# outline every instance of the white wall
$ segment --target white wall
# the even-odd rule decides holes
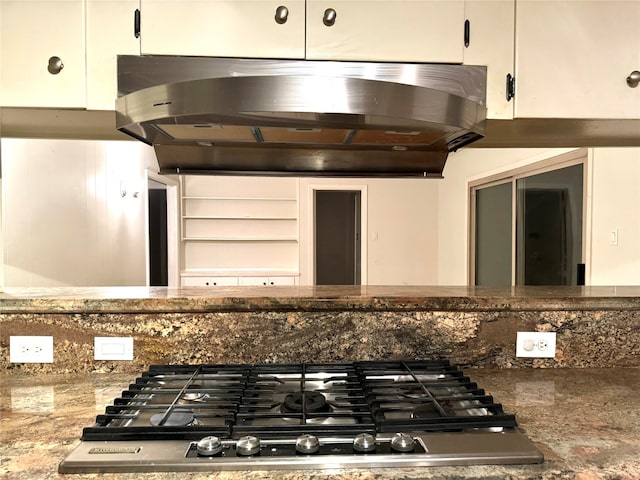
[[[4,248],[5,286],[39,286],[142,285],[146,284],[145,261],[145,167],[154,167],[155,161],[152,149],[138,142],[116,141],[101,141],[11,139],[3,138],[2,143],[3,191],[5,241]],[[135,191],[142,192],[138,199],[132,195]],[[121,190],[126,188],[126,195],[121,197]]]
[[[310,224],[313,220],[312,207],[309,202],[309,189],[315,186],[330,189],[332,185],[351,186],[355,188],[366,187],[368,202],[367,232],[362,231],[362,240],[366,245],[368,254],[366,283],[370,285],[416,285],[437,284],[438,278],[437,266],[438,262],[438,180],[426,179],[334,179],[302,178],[300,182],[300,284],[313,284],[312,273],[309,268],[309,256],[314,254],[311,249]]]
[[[640,148],[597,148],[590,157],[590,168],[592,177],[591,218],[592,233],[591,240],[591,266],[590,285],[640,285]],[[611,245],[610,233],[617,229],[618,245]]]
[[[587,213],[591,212],[591,218],[587,221],[586,241],[587,285],[640,285],[640,148],[597,148],[589,150],[587,169],[589,177],[587,207]],[[445,178],[439,185],[439,204],[440,212],[439,227],[438,284],[443,285],[462,285],[468,283],[468,234],[469,215],[468,194],[469,182],[537,162],[563,154],[571,149],[486,149],[470,148],[450,155],[444,171]],[[609,245],[610,231],[618,229],[618,247]]]

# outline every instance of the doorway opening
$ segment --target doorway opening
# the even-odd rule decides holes
[[[314,285],[362,285],[362,196],[360,190],[315,190],[314,199],[314,250],[315,278]]]
[[[148,227],[149,249],[149,286],[168,286],[168,260],[167,237],[167,186],[152,179],[148,179],[148,204],[149,218]]]
[[[177,184],[168,178],[157,175],[151,172],[147,172],[147,213],[146,217],[147,229],[147,246],[146,250],[147,264],[147,286],[178,286],[177,217]]]

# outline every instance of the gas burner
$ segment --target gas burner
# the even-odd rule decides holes
[[[286,395],[280,407],[282,413],[323,413],[331,411],[331,405],[327,402],[326,398],[322,393],[315,391],[304,391],[300,392],[295,392]]]
[[[164,412],[155,414],[151,416],[150,421],[151,425],[155,426],[180,427],[196,425],[199,423],[191,412],[178,411],[172,411],[167,416]],[[166,415],[166,419],[162,420]]]
[[[202,402],[206,401],[209,397],[207,394],[200,392],[187,392],[182,395],[179,403],[184,404],[188,404],[192,402]]]

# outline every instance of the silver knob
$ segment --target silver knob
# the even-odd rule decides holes
[[[325,10],[323,17],[323,21],[324,25],[328,26],[332,26],[334,25],[336,20],[337,14],[335,10],[331,8]]]
[[[319,446],[320,446],[318,438],[315,435],[304,434],[297,437],[296,442],[296,451],[300,453],[307,454],[317,453],[319,450]]]
[[[397,433],[392,436],[391,442],[391,448],[396,451],[401,452],[412,452],[415,448],[415,440],[409,435],[405,433]]]
[[[353,444],[353,449],[358,452],[362,452],[362,453],[374,451],[375,449],[375,438],[373,435],[366,433],[362,433],[357,435],[354,439]]]
[[[640,71],[635,71],[631,72],[629,76],[626,79],[627,85],[632,88],[636,88],[640,83]]]
[[[48,65],[47,69],[49,73],[55,75],[59,73],[64,68],[64,64],[60,58],[56,56],[53,56],[49,58]]]
[[[275,16],[275,20],[277,24],[283,24],[287,22],[289,12],[287,7],[285,6],[279,6],[276,10]]]
[[[253,436],[244,436],[239,439],[236,444],[236,454],[246,456],[253,455],[259,452],[260,448],[260,441],[257,437]]]
[[[214,436],[207,436],[198,441],[196,445],[196,448],[199,455],[208,456],[212,456],[217,454],[222,451],[222,443],[218,437]]]

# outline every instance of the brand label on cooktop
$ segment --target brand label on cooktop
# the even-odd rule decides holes
[[[135,454],[140,453],[141,447],[94,447],[89,450],[88,454]]]

